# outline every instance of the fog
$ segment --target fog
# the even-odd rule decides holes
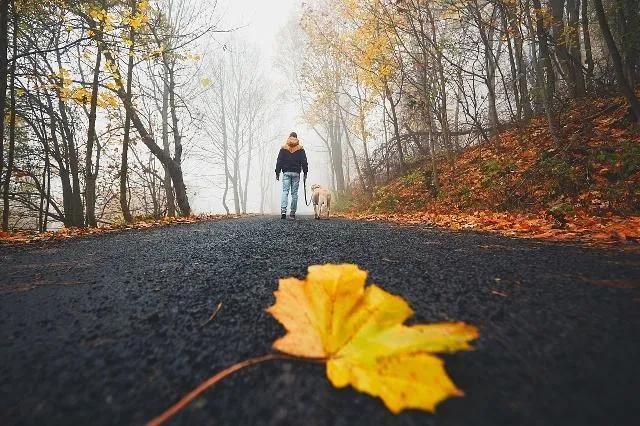
[[[274,168],[279,148],[291,131],[296,131],[307,153],[309,168],[308,193],[311,184],[318,183],[329,187],[328,160],[326,149],[312,130],[305,125],[297,99],[296,88],[290,85],[290,78],[278,63],[282,32],[286,31],[289,23],[296,20],[299,12],[300,1],[290,0],[263,1],[257,0],[224,0],[215,4],[216,16],[220,19],[216,27],[220,30],[232,30],[228,33],[215,33],[197,48],[203,55],[204,65],[201,70],[202,75],[212,80],[212,86],[219,84],[210,63],[238,53],[237,45],[242,44],[247,51],[240,54],[242,60],[249,62],[255,61],[260,80],[256,84],[267,92],[265,107],[270,115],[254,137],[256,143],[264,144],[262,153],[253,152],[252,159],[253,166],[248,183],[247,212],[260,212],[261,195],[264,191],[264,213],[279,213],[280,182],[275,180]],[[214,139],[209,135],[199,133],[193,141],[193,148],[184,161],[185,179],[194,213],[225,213],[222,201],[224,186],[223,165],[204,152]],[[313,214],[313,209],[304,205],[304,188],[301,182],[299,194],[298,212],[302,214]],[[233,194],[228,194],[228,202],[233,206]],[[261,173],[267,184],[261,187]],[[260,155],[264,155],[263,164],[258,164]],[[212,4],[204,0],[202,4]]]

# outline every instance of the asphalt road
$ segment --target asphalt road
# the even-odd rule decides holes
[[[0,246],[0,425],[74,425],[141,424],[155,416],[212,374],[238,361],[270,352],[271,342],[285,331],[264,309],[271,305],[279,276],[304,276],[308,265],[329,262],[353,262],[370,271],[370,280],[410,301],[419,322],[461,320],[477,325],[481,334],[474,351],[446,356],[447,371],[467,396],[444,401],[435,415],[411,410],[395,416],[378,400],[350,389],[333,389],[321,365],[282,360],[249,367],[224,380],[176,416],[172,424],[267,425],[640,425],[640,255],[632,253],[501,237],[496,235],[347,220],[314,221],[310,218],[283,221],[272,216],[200,223],[87,237],[23,247]],[[202,326],[220,301],[224,304],[214,320]]]

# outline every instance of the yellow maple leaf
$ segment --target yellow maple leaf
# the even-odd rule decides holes
[[[276,303],[267,310],[286,328],[287,334],[274,342],[273,347],[282,352],[301,357],[326,359],[327,377],[336,388],[351,385],[358,390],[381,398],[392,412],[397,413],[406,408],[413,408],[434,411],[437,404],[446,398],[463,394],[446,374],[442,360],[432,354],[442,352],[451,352],[470,349],[469,341],[478,337],[477,328],[461,322],[428,324],[407,326],[402,323],[414,313],[401,297],[393,295],[375,285],[365,286],[366,272],[351,264],[310,266],[305,281],[292,278],[280,279],[279,289],[275,293]]]

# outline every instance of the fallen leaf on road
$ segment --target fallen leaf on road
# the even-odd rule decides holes
[[[381,398],[392,412],[397,413],[408,407],[432,411],[439,402],[451,396],[459,396],[463,394],[453,383],[444,370],[443,361],[432,354],[471,349],[468,342],[478,336],[476,328],[464,323],[442,323],[407,326],[402,323],[414,313],[401,297],[393,295],[373,284],[365,288],[366,272],[351,264],[333,265],[310,266],[306,280],[291,278],[281,279],[279,289],[275,292],[276,303],[267,310],[287,329],[287,334],[274,342],[273,347],[282,352],[295,356],[326,359],[328,379],[337,387],[353,386],[358,390]]]
[[[285,354],[273,353],[241,361],[219,372],[205,381],[147,424],[153,426],[162,424],[219,381],[241,369],[263,362],[275,360],[296,360],[326,363],[328,379],[337,387],[351,385],[358,390],[381,398],[392,412],[397,413],[406,408],[413,408],[434,411],[437,404],[448,397],[464,395],[445,373],[443,361],[432,354],[470,349],[469,342],[479,336],[476,327],[461,322],[426,324],[407,326],[402,323],[414,313],[401,297],[393,295],[375,285],[365,286],[367,273],[352,264],[310,266],[306,279],[285,278],[280,280],[275,304],[267,309],[287,329],[287,334],[273,343],[273,347]]]

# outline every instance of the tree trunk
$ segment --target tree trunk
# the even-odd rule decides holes
[[[39,209],[38,228],[38,232],[45,232],[47,228],[47,219],[49,214],[50,198],[50,182],[51,178],[50,167],[50,157],[48,143],[45,132],[42,137],[46,137],[43,141],[44,155],[44,165],[41,184]]]
[[[62,192],[64,216],[64,226],[68,227],[73,226],[72,208],[71,204],[73,191],[72,190],[70,175],[68,168],[66,165],[60,150],[60,143],[58,142],[57,125],[56,115],[51,102],[48,97],[47,102],[49,116],[51,117],[50,122],[51,140],[53,144],[53,151],[52,155],[58,164],[60,181],[62,188]]]
[[[528,120],[532,115],[532,111],[528,86],[526,75],[527,72],[524,58],[523,37],[522,29],[514,10],[508,6],[510,25],[515,35],[514,38],[514,44],[516,63],[518,86],[520,93],[520,100],[523,113],[523,119]]]
[[[360,131],[362,135],[363,149],[365,160],[366,186],[362,187],[370,193],[372,193],[375,183],[375,176],[372,167],[369,152],[367,134],[365,126],[365,115],[362,98],[359,85],[356,85],[356,89],[358,94],[358,103],[359,121]],[[356,166],[359,167],[357,161],[354,150],[353,155],[356,162]],[[346,125],[343,118],[343,124],[346,130]]]
[[[550,54],[547,42],[547,35],[544,24],[543,17],[543,11],[541,7],[540,0],[533,0],[533,4],[536,11],[536,32],[540,49],[540,56],[538,62],[539,69],[538,74],[543,80],[540,82],[544,107],[547,118],[550,134],[556,145],[560,146],[560,139],[558,133],[558,129],[557,118],[554,111],[553,102],[554,73],[551,61]]]
[[[538,58],[537,46],[536,46],[535,40],[529,44],[531,60],[535,72],[534,74],[535,78],[533,86],[534,87],[532,99],[533,113],[536,115],[541,115],[544,111],[543,90],[544,74],[544,70]],[[524,6],[524,12],[526,20],[527,29],[529,34],[536,34],[536,27],[533,19],[531,15],[531,9],[529,0],[525,0]]]
[[[252,138],[253,137],[249,137],[247,153],[247,159],[244,184],[243,193],[242,214],[246,214],[247,212],[248,186],[250,175],[253,143]]]
[[[479,31],[484,47],[484,56],[486,72],[486,76],[485,81],[487,89],[487,95],[489,122],[492,134],[498,134],[500,131],[499,119],[497,111],[495,77],[497,65],[496,62],[496,56],[493,51],[494,45],[494,41],[495,25],[491,25],[488,32],[487,32],[478,8],[476,4],[476,20],[478,25]],[[497,11],[494,5],[491,17],[491,23],[495,23],[495,16]]]
[[[47,231],[48,219],[50,206],[51,196],[51,170],[48,146],[48,144],[45,153],[45,159],[46,181],[46,201],[44,210],[44,214],[42,226],[42,231],[45,232]]]
[[[7,89],[8,71],[8,30],[9,8],[10,0],[0,0],[0,117],[3,119],[0,119],[0,186],[3,182],[2,175],[4,163],[4,150],[5,110]]]
[[[161,113],[162,127],[162,133],[163,151],[168,156],[170,155],[169,132],[169,95],[170,91],[169,86],[168,65],[164,64],[163,78],[162,107]],[[164,175],[163,184],[167,206],[167,214],[170,218],[176,215],[174,193],[168,165],[163,165]]]
[[[80,227],[84,226],[84,216],[80,184],[79,159],[74,134],[70,125],[69,118],[67,114],[67,106],[62,98],[58,96],[58,108],[60,115],[60,131],[63,138],[65,153],[64,159],[68,162],[66,166],[69,172],[71,181],[71,190],[69,204],[69,226],[76,227]],[[63,69],[63,60],[60,51],[56,51],[56,56],[57,64],[59,69]],[[62,77],[59,81],[60,89],[64,89],[64,83]],[[59,41],[56,36],[55,44]]]
[[[229,215],[230,211],[226,201],[226,198],[228,194],[229,186],[229,180],[230,172],[229,174],[228,153],[228,137],[227,126],[226,111],[224,93],[224,87],[220,84],[220,109],[221,111],[220,126],[222,130],[222,153],[224,165],[225,187],[222,198],[222,203],[227,215]]]
[[[340,194],[345,190],[345,181],[343,165],[342,145],[341,136],[341,127],[337,115],[338,106],[335,106],[333,113],[331,132],[331,138],[333,166],[336,182],[336,191]]]
[[[85,158],[85,185],[86,225],[90,227],[97,227],[97,223],[95,215],[96,192],[97,166],[94,174],[93,167],[93,147],[97,142],[96,125],[99,82],[101,59],[102,57],[100,44],[98,42],[96,58],[93,76],[88,123],[87,140]]]
[[[551,46],[555,52],[559,65],[558,72],[565,80],[571,97],[575,99],[575,82],[573,79],[573,74],[570,67],[570,60],[567,48],[567,44],[564,39],[566,34],[564,18],[564,12],[566,0],[549,0],[550,11],[552,16],[551,33],[552,42]],[[552,96],[555,94],[555,84],[553,89]],[[555,83],[555,73],[552,80]],[[546,77],[549,81],[549,76]],[[551,58],[551,54],[548,56]]]
[[[389,101],[391,114],[392,122],[397,149],[399,158],[400,168],[401,173],[406,170],[406,165],[400,135],[398,120],[396,112],[395,104],[394,104],[391,92],[387,83],[385,81],[384,85],[385,95]]]
[[[431,184],[433,193],[437,194],[440,190],[440,186],[439,182],[435,144],[433,128],[433,118],[430,101],[427,98],[424,112],[425,114],[424,119],[427,125],[428,139],[430,153],[431,163]]]
[[[438,76],[438,88],[441,101],[439,114],[443,144],[447,151],[447,156],[449,161],[453,161],[450,132],[448,118],[448,109],[447,98],[446,81],[444,73],[442,49],[436,47],[436,64]],[[429,2],[425,2],[424,4],[430,22],[432,43],[436,46],[438,46],[437,34],[436,29],[436,24]],[[435,186],[438,187],[437,181]]]
[[[619,41],[624,73],[631,87],[635,87],[638,82],[638,78],[640,71],[640,14],[639,10],[640,6],[638,0],[615,0],[614,3],[620,25],[620,32]]]
[[[233,173],[232,186],[234,197],[234,206],[235,214],[238,215],[241,213],[240,193],[239,158],[240,155],[238,147],[238,143],[239,142],[235,141],[233,166]]]
[[[463,85],[458,83],[456,91],[456,106],[454,118],[454,124],[455,140],[454,145],[456,154],[460,151],[459,118],[460,107],[462,102],[461,97],[465,95],[462,93],[463,89]],[[461,81],[461,70],[458,70],[458,74],[457,78]],[[455,162],[454,165],[455,168]]]
[[[384,140],[383,138],[384,146],[383,151],[384,155],[385,175],[385,179],[388,181],[390,178],[390,165],[389,156],[390,158],[389,151],[390,153],[388,131],[387,118],[386,95],[383,95],[382,98],[383,109],[382,114],[382,118],[384,134]]]
[[[11,176],[13,167],[15,150],[16,103],[15,94],[16,62],[14,59],[11,64],[10,73],[10,120],[9,129],[10,133],[6,176],[4,181],[3,202],[2,227],[2,231],[8,231],[9,215],[9,196]],[[17,44],[18,18],[14,0],[12,3],[13,32],[12,43],[12,57],[15,58],[17,53]],[[4,121],[4,116],[0,116],[0,120]],[[0,145],[4,141],[0,140]]]
[[[348,147],[351,152],[359,181],[362,188],[365,193],[369,194],[370,190],[364,178],[362,171],[358,162],[355,150],[351,141],[348,133],[348,129],[343,115],[340,109],[340,117],[342,125],[345,131],[345,137]]]
[[[487,72],[486,80],[488,108],[489,122],[489,126],[493,134],[498,134],[500,131],[499,117],[498,116],[496,103],[495,80],[495,69],[496,71],[495,61],[489,57],[492,55],[490,51],[485,51]]]
[[[181,169],[183,147],[181,142],[182,142],[179,125],[177,111],[177,106],[175,96],[175,78],[173,66],[175,65],[175,61],[168,64],[169,82],[169,101],[172,123],[172,131],[174,143],[174,155],[173,162]],[[186,197],[186,187],[182,187],[180,191],[176,188],[176,184],[174,181],[174,186],[176,197]],[[184,205],[184,199],[182,202],[178,200],[178,206]],[[181,215],[185,215],[181,210]]]
[[[44,157],[45,161],[45,166],[42,173],[40,187],[41,185],[40,197],[39,201],[38,218],[38,231],[43,232],[44,209],[45,199],[45,194],[44,190],[46,187],[46,178],[48,158],[48,154],[46,151],[46,142],[44,143],[45,149],[45,153]]]
[[[586,72],[586,89],[589,93],[593,93],[594,89],[593,84],[593,75],[594,65],[591,44],[591,39],[589,29],[588,0],[582,0],[581,7],[581,13],[582,29],[585,52],[585,60],[587,69]]]
[[[619,87],[629,102],[633,116],[636,122],[640,122],[640,103],[624,74],[622,59],[621,57],[610,30],[601,0],[593,0],[598,20],[604,39],[613,62],[615,72]]]
[[[421,110],[422,116],[422,121],[426,124],[427,128],[428,145],[431,162],[431,181],[430,183],[435,193],[439,192],[439,183],[437,166],[436,161],[436,155],[434,142],[433,121],[431,102],[429,94],[431,92],[427,68],[428,65],[426,52],[423,52],[423,62],[421,71],[422,83],[422,87],[424,94],[424,105]]]
[[[127,186],[128,172],[128,155],[130,140],[131,114],[126,110],[125,115],[124,132],[122,146],[120,174],[119,177],[119,201],[124,220],[127,224],[133,221],[128,202],[127,195],[128,190]],[[130,40],[129,51],[129,55],[127,67],[127,78],[126,95],[130,102],[132,101],[132,83],[134,62],[135,30],[133,26],[130,26],[129,38]],[[131,14],[134,15],[137,9],[137,0],[131,0]]]
[[[507,11],[506,13],[507,5],[502,7],[501,19],[508,49],[508,55],[510,67],[512,88],[516,107],[516,113],[514,118],[519,122],[522,117],[523,108],[520,99],[516,62],[514,50],[515,50],[514,44],[516,36],[510,34],[510,29],[507,18]]]
[[[580,0],[566,0],[567,6],[567,16],[569,31],[567,43],[568,56],[569,60],[568,65],[568,69],[571,74],[571,79],[573,82],[573,93],[575,98],[580,98],[584,97],[585,91],[585,83],[584,76],[582,69],[579,21]]]

